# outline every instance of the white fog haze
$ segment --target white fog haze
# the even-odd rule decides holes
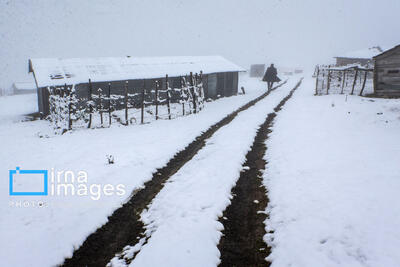
[[[400,267],[400,0],[0,0],[0,267],[99,267],[255,267]]]
[[[29,58],[58,57],[149,56],[212,55],[221,55],[234,62],[247,68],[251,63],[268,63],[273,62],[279,66],[298,67],[313,67],[316,63],[327,62],[333,57],[349,51],[362,49],[377,45],[388,47],[394,46],[400,39],[396,33],[400,30],[398,15],[400,8],[400,1],[394,0],[375,1],[371,0],[337,0],[321,1],[311,0],[299,1],[295,0],[241,1],[214,0],[196,1],[191,0],[181,1],[174,0],[166,1],[91,0],[87,1],[78,0],[64,1],[0,0],[0,87],[9,88],[13,82],[33,80],[27,72]]]

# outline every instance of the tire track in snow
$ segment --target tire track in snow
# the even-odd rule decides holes
[[[301,84],[301,79],[299,82],[281,102],[274,108],[274,112],[269,114],[264,122],[258,130],[251,149],[247,154],[243,169],[237,182],[231,193],[233,197],[230,205],[226,208],[220,221],[224,225],[223,235],[218,246],[221,254],[221,262],[219,266],[268,266],[271,264],[264,259],[270,254],[270,249],[263,240],[265,233],[266,235],[264,221],[268,218],[264,212],[268,204],[267,190],[262,183],[262,170],[264,170],[267,162],[263,159],[267,148],[265,144],[277,113],[292,96],[294,92]]]
[[[231,190],[238,179],[247,153],[251,148],[259,126],[264,122],[265,118],[288,94],[298,81],[297,80],[263,100],[244,112],[239,114],[232,122],[223,127],[208,140],[206,145],[188,162],[175,174],[169,179],[165,186],[141,215],[141,219],[145,224],[147,238],[142,239],[136,246],[127,246],[110,261],[109,266],[117,267],[130,266],[169,266],[173,267],[182,266],[216,266],[220,260],[220,253],[217,247],[221,235],[222,225],[218,220],[224,210],[230,203]]]
[[[146,239],[144,223],[139,219],[142,211],[150,204],[152,200],[164,186],[164,183],[184,165],[193,158],[201,148],[205,146],[207,140],[220,128],[228,124],[241,112],[249,108],[266,97],[273,91],[287,82],[285,81],[271,90],[252,100],[224,118],[197,137],[184,149],[179,152],[163,167],[154,172],[151,180],[147,181],[142,188],[133,192],[131,198],[121,207],[114,211],[112,215],[108,217],[108,222],[97,229],[94,233],[90,234],[79,248],[75,249],[71,258],[66,258],[61,266],[104,266],[118,253],[122,251],[125,246],[135,246],[138,242]]]

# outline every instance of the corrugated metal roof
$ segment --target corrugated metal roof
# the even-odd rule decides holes
[[[34,71],[37,82],[39,87],[55,86],[57,85],[87,83],[90,78],[93,82],[135,79],[140,79],[159,78],[163,77],[167,74],[172,77],[176,76],[185,75],[191,72],[198,72],[203,71],[204,74],[220,72],[229,72],[244,71],[246,70],[220,56],[183,56],[179,57],[113,57],[91,58],[54,58],[30,59],[30,71]]]

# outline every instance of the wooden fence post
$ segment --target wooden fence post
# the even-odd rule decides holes
[[[103,127],[103,110],[102,95],[102,90],[100,87],[98,90],[99,95],[99,99],[100,113],[101,127]]]
[[[193,73],[191,71],[190,74],[190,85],[191,89],[190,90],[192,94],[193,109],[193,113],[196,113],[197,111],[196,97],[194,87]]]
[[[318,95],[318,84],[319,74],[320,70],[318,66],[317,67],[316,80],[315,91],[315,95]]]
[[[89,107],[89,119],[88,128],[91,128],[92,120],[92,115],[93,109],[91,101],[92,103],[92,86],[91,79],[89,79],[89,93],[88,97]]]
[[[181,90],[181,94],[182,110],[182,115],[185,116],[185,106],[184,91],[184,81],[182,76],[180,76],[180,82]]]
[[[364,76],[364,78],[361,91],[360,90],[359,96],[362,96],[362,94],[364,90],[367,78],[367,75],[368,71],[365,71]]]
[[[202,110],[201,99],[201,94],[199,85],[200,83],[200,77],[198,73],[195,73],[195,93],[197,97],[197,101],[199,112]]]
[[[145,78],[143,81],[142,99],[141,108],[141,124],[145,123],[144,122],[144,110],[145,94]]]
[[[201,102],[202,100],[201,107],[203,110],[204,106],[205,95],[204,91],[203,76],[203,72],[202,70],[200,71],[199,80],[201,85],[200,90]],[[234,94],[237,95],[237,94],[238,93]]]
[[[327,81],[327,88],[326,92],[327,96],[329,94],[330,84],[331,76],[331,72],[332,71],[328,70]]]
[[[68,130],[71,130],[72,128],[71,111],[71,93],[68,89],[67,84],[65,84],[64,89],[66,92],[66,94],[68,102]]]
[[[129,124],[128,119],[128,81],[126,81],[125,84],[125,120],[127,126]]]
[[[358,75],[358,68],[356,68],[355,76],[354,79],[351,92],[350,94],[353,95],[355,86],[356,84],[357,79]]]
[[[190,108],[190,98],[191,94],[190,87],[190,82],[187,81],[189,81],[189,77],[186,73],[185,78],[186,93],[188,94],[189,110],[189,114],[192,114],[192,108]]]
[[[341,94],[345,93],[344,92],[344,88],[346,76],[346,72],[347,71],[343,70],[342,81],[342,83]]]
[[[156,105],[155,109],[156,107],[155,116],[157,121],[158,119],[158,93],[159,83],[157,80],[155,86],[156,86],[155,91],[155,107]]]
[[[111,126],[111,108],[112,110],[111,103],[111,83],[108,83],[108,104],[109,104],[108,108],[109,122],[109,126]]]
[[[168,74],[166,76],[166,84],[165,82],[166,86],[167,100],[168,116],[169,120],[171,119],[170,106],[170,93],[169,89]]]

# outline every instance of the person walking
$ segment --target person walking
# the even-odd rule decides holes
[[[277,75],[277,70],[274,66],[274,64],[271,64],[270,67],[268,67],[264,75],[263,80],[265,82],[267,82],[268,86],[268,90],[271,90],[274,82],[278,82],[281,81]]]

